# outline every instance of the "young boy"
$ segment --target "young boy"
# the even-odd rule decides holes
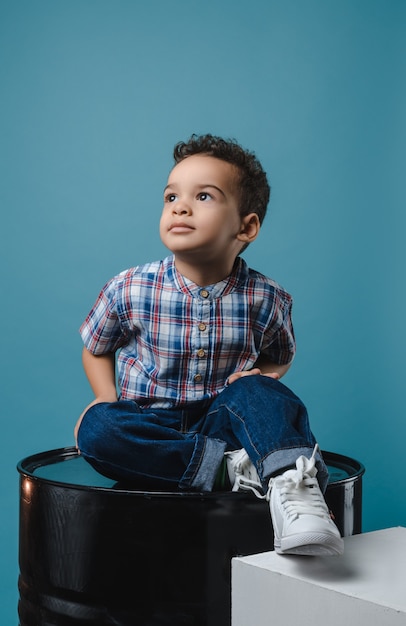
[[[139,266],[120,273],[106,284],[81,328],[84,368],[95,396],[78,421],[75,430],[77,446],[84,458],[102,473],[116,480],[132,480],[142,488],[210,491],[217,486],[225,458],[232,489],[250,490],[269,499],[277,553],[303,554],[342,554],[344,544],[329,514],[322,494],[329,476],[310,427],[304,404],[279,380],[289,368],[295,352],[290,296],[274,281],[249,268],[239,254],[257,238],[271,194],[266,175],[254,154],[243,149],[235,142],[208,135],[191,137],[187,143],[180,142],[174,149],[175,163],[164,191],[164,206],[160,223],[160,237],[172,254],[162,261]],[[116,392],[115,364],[116,351],[120,396]]]

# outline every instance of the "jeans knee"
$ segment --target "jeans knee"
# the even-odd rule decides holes
[[[288,387],[278,380],[264,375],[251,375],[241,377],[231,384],[227,389],[233,398],[237,398],[241,401],[259,403],[263,406],[267,404],[282,403],[304,409],[304,405],[300,398],[293,393]]]
[[[83,416],[78,432],[78,448],[85,454],[93,454],[95,450],[99,450],[101,445],[109,440],[109,430],[111,421],[105,417],[107,412],[109,403],[98,403],[90,407]]]
[[[268,392],[270,389],[277,390],[281,390],[285,386],[277,380],[264,375],[255,374],[255,375],[242,376],[229,386],[237,391],[237,389],[243,392],[249,392],[253,391],[256,393],[260,391]]]

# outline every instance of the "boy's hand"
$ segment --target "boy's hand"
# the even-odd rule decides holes
[[[263,375],[278,380],[287,372],[290,367],[291,363],[285,365],[281,365],[273,362],[267,357],[263,355],[260,355],[253,369],[246,371],[236,372],[229,376],[227,381],[229,385],[242,377],[254,375]]]
[[[253,368],[252,370],[237,372],[229,376],[228,381],[227,379],[228,384],[232,384],[234,382],[238,379],[246,376],[259,375],[263,375],[277,380],[280,378],[280,374],[277,372],[271,372],[263,373],[260,368]]]

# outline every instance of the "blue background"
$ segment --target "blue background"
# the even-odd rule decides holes
[[[78,328],[104,282],[121,269],[166,255],[157,230],[162,203],[162,191],[172,162],[172,145],[194,133],[210,132],[234,138],[257,153],[269,175],[273,190],[268,216],[258,240],[244,255],[251,266],[277,279],[293,295],[298,352],[295,364],[284,380],[306,401],[314,430],[323,449],[354,457],[364,464],[364,531],[406,524],[406,506],[403,487],[406,426],[404,405],[405,297],[406,3],[401,0],[250,0],[172,0],[68,0],[4,1],[0,3],[1,298],[2,334],[1,385],[2,409],[0,622],[7,625],[17,624],[18,480],[15,464],[27,455],[73,444],[72,430],[77,417],[92,396],[81,367]]]

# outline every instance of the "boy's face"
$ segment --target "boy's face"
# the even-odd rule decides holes
[[[242,227],[242,219],[239,213],[238,172],[232,164],[207,155],[194,155],[186,158],[175,166],[169,176],[167,185],[164,191],[164,206],[160,223],[160,235],[165,246],[175,254],[188,255],[192,258],[196,258],[196,254],[204,261],[216,261],[228,256],[237,256],[243,245],[238,238]]]

